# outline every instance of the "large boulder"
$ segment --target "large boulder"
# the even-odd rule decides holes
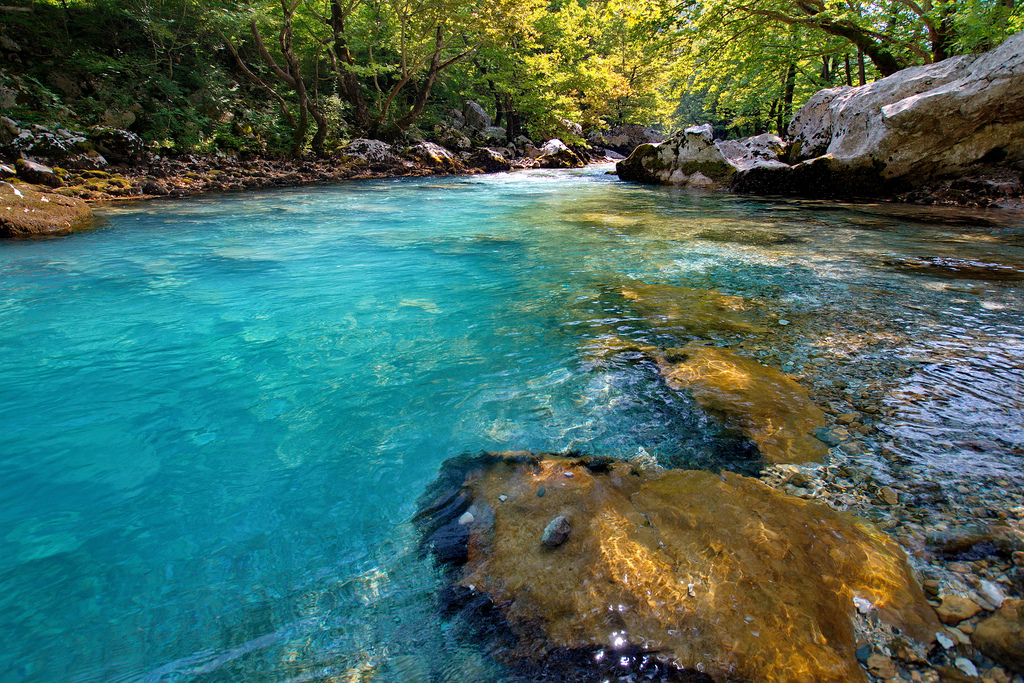
[[[730,163],[714,140],[711,125],[689,127],[675,134],[661,144],[641,144],[624,160],[617,163],[616,170],[620,178],[646,183],[704,187],[728,183],[737,170],[736,166]]]
[[[480,131],[483,131],[488,128],[492,127],[492,119],[482,106],[476,102],[471,100],[466,102],[462,113],[467,127]]]
[[[851,177],[858,184],[874,179],[895,190],[946,176],[966,174],[979,164],[992,163],[1024,169],[1024,68],[1024,32],[1020,32],[986,54],[957,56],[934,64],[909,68],[870,84],[854,88],[844,87],[820,91],[796,114],[789,128],[797,161],[828,155],[838,172],[836,182],[849,185]]]
[[[528,680],[809,681],[828,683],[868,681],[855,656],[855,602],[911,640],[931,642],[940,626],[896,543],[869,523],[819,504],[789,497],[752,478],[704,471],[647,469],[597,456],[573,457],[516,452],[455,458],[447,462],[421,502],[417,521],[424,548],[450,569],[451,586],[443,594],[445,607],[491,636],[494,655],[518,666],[540,667]],[[552,670],[574,660],[575,668]]]
[[[560,140],[556,138],[546,141],[539,150],[540,154],[537,158],[540,166],[543,168],[572,168],[585,166],[585,161],[575,152],[567,146]]]
[[[430,168],[443,172],[454,173],[462,171],[462,163],[447,149],[432,142],[421,142],[409,148],[409,154],[414,158]]]
[[[361,138],[356,138],[343,147],[343,153],[360,158],[370,163],[398,164],[399,160],[391,145],[385,142],[380,140]]]
[[[467,165],[482,169],[486,172],[498,172],[511,170],[511,163],[500,153],[492,148],[482,147],[477,149],[470,155],[466,161]]]
[[[91,209],[84,201],[42,191],[38,188],[22,184],[16,186],[6,182],[0,182],[0,237],[9,237],[51,234],[67,232],[90,225],[93,215]]]
[[[122,129],[105,126],[93,126],[87,133],[88,140],[100,154],[112,163],[127,163],[141,161],[145,154],[145,142],[136,134]]]
[[[637,147],[642,144],[658,144],[666,140],[666,136],[661,132],[649,127],[635,124],[623,124],[613,127],[609,130],[595,133],[588,136],[588,140],[594,145],[627,156]]]

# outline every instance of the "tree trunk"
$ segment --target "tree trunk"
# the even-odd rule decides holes
[[[859,85],[862,86],[866,84],[866,67],[864,54],[859,48],[857,53],[858,61],[858,75]]]
[[[366,129],[370,122],[369,112],[360,82],[357,76],[349,67],[354,66],[355,60],[348,47],[345,35],[345,13],[341,6],[341,0],[331,0],[329,24],[333,34],[333,42],[332,61],[334,65],[339,88],[346,101],[353,107],[354,124],[361,129]]]
[[[782,118],[787,126],[792,116],[792,108],[795,90],[796,74],[796,63],[792,61],[789,65],[784,82],[784,90],[783,105],[781,109]],[[779,130],[784,130],[781,125]]]

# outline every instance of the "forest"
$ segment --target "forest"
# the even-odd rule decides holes
[[[240,153],[268,157],[327,155],[350,138],[419,139],[446,126],[452,112],[471,100],[482,103],[510,141],[521,134],[536,140],[558,137],[573,145],[589,133],[629,122],[667,130],[709,121],[722,138],[783,131],[793,111],[820,88],[863,84],[910,66],[935,62],[957,54],[987,50],[1024,26],[1024,12],[1010,0],[492,0],[251,0],[8,0],[0,9],[0,111],[19,122],[80,128],[97,124],[129,129],[157,153]]]

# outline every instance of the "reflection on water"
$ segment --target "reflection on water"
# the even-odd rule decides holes
[[[434,571],[410,550],[408,521],[414,502],[445,457],[482,449],[581,450],[623,457],[655,457],[667,465],[748,471],[750,451],[705,414],[690,396],[666,385],[649,359],[593,354],[604,338],[666,348],[696,343],[719,345],[795,376],[824,410],[877,409],[880,430],[865,437],[864,459],[880,470],[953,484],[961,478],[1000,476],[1021,481],[1024,360],[1019,282],[979,273],[900,267],[906,263],[981,263],[1005,270],[1024,264],[1024,224],[997,213],[752,199],[627,185],[596,169],[540,171],[469,178],[381,181],[107,209],[107,228],[56,240],[0,242],[0,564],[0,681],[501,680],[495,664],[446,629],[433,612]],[[701,307],[662,315],[623,292],[686,291]]]

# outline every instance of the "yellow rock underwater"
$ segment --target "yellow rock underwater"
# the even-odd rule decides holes
[[[688,390],[704,409],[721,417],[725,423],[742,431],[757,445],[765,460],[774,463],[797,463],[821,460],[827,453],[826,445],[812,435],[814,430],[825,426],[824,414],[811,400],[806,390],[784,373],[724,349],[696,345],[661,353],[657,359],[659,369],[669,385],[677,390]]]
[[[902,630],[903,636],[930,643],[939,625],[909,569],[901,550],[879,530],[855,517],[779,493],[755,479],[703,471],[670,470],[661,474],[645,473],[626,463],[519,452],[455,459],[446,463],[420,518],[425,544],[438,558],[455,557],[453,581],[465,591],[489,595],[517,640],[504,652],[507,660],[541,661],[554,652],[588,652],[588,666],[598,666],[605,657],[618,663],[629,649],[649,653],[687,675],[703,673],[698,680],[821,683],[867,680],[854,656],[854,597],[869,601],[882,620]],[[571,528],[567,541],[552,549],[540,543],[546,525],[563,515]],[[465,553],[446,552],[442,546],[456,538],[465,545]]]
[[[676,330],[700,337],[706,337],[715,331],[726,331],[746,334],[764,332],[764,327],[753,321],[750,304],[742,297],[722,294],[716,291],[669,285],[637,283],[621,287],[622,294],[654,328]]]

